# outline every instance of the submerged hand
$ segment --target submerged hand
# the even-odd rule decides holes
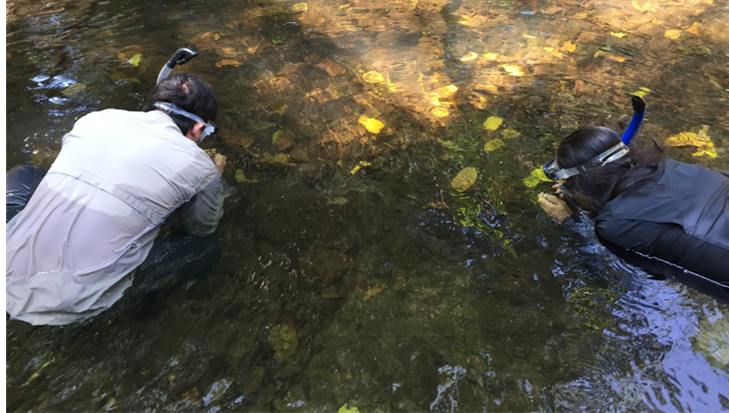
[[[565,202],[558,198],[552,195],[550,195],[543,193],[538,194],[538,201],[540,205],[546,213],[559,222],[561,222],[565,219],[572,214],[572,210],[567,206]]]
[[[227,163],[227,158],[223,155],[219,154],[215,154],[213,160],[221,175],[223,174],[223,171]]]

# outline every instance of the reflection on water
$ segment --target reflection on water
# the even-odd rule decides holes
[[[663,4],[644,2],[380,1],[165,2],[56,0],[42,5],[20,1],[8,3],[6,169],[24,162],[49,166],[60,148],[60,137],[85,112],[110,107],[137,110],[152,88],[159,68],[179,46],[192,46],[201,54],[183,68],[204,76],[219,93],[221,135],[207,144],[228,157],[227,179],[238,184],[218,233],[225,252],[210,276],[129,310],[111,311],[83,326],[33,328],[15,321],[7,322],[7,407],[8,411],[139,410],[236,411],[333,411],[346,404],[364,411],[572,411],[717,411],[729,409],[729,308],[675,282],[651,280],[639,271],[621,264],[596,242],[588,219],[555,224],[535,206],[536,194],[549,188],[524,186],[529,172],[549,158],[560,138],[580,126],[599,124],[614,127],[629,114],[629,93],[645,93],[649,112],[643,134],[668,144],[673,136],[700,137],[704,143],[667,148],[678,159],[726,171],[729,124],[726,11],[710,0]],[[450,181],[466,166],[478,168],[478,182],[465,194],[451,190]],[[490,117],[503,120],[493,131],[482,126]],[[716,157],[709,154],[706,137],[715,145]]]

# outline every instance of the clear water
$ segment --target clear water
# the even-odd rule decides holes
[[[673,158],[729,171],[729,47],[727,3],[717,0],[647,4],[625,0],[548,3],[543,1],[310,1],[303,13],[290,1],[52,1],[45,3],[18,1],[7,3],[6,169],[22,163],[49,166],[60,148],[60,137],[86,112],[111,107],[138,110],[154,85],[157,71],[178,47],[191,46],[201,54],[183,68],[203,76],[219,93],[221,135],[205,144],[228,156],[227,179],[233,183],[238,169],[254,182],[237,183],[218,232],[224,255],[208,277],[134,308],[70,327],[32,327],[16,321],[6,322],[6,407],[8,411],[337,411],[345,404],[363,411],[729,411],[729,307],[675,282],[654,280],[615,259],[595,240],[589,220],[555,223],[536,206],[536,194],[549,186],[526,187],[522,179],[552,156],[558,141],[576,127],[600,124],[613,127],[630,114],[629,94],[645,86],[649,111],[642,139],[652,136],[662,143],[671,135],[708,126],[718,157],[694,156],[694,147],[666,148]],[[478,167],[478,183],[461,195],[449,185],[461,168]],[[362,115],[381,121],[386,129],[373,136],[358,121]],[[498,131],[487,131],[482,125],[491,115],[505,119]],[[280,130],[293,146],[279,150],[271,137]],[[498,137],[506,143],[501,149],[484,152],[483,143]],[[666,38],[666,30],[680,30],[679,39]],[[517,130],[521,135],[507,140],[504,129]],[[382,74],[382,83],[369,81],[372,71]],[[290,155],[284,164],[275,161],[278,152]],[[128,61],[141,53],[137,67]]]

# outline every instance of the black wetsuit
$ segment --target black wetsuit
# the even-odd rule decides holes
[[[642,267],[650,273],[676,276],[691,286],[693,280],[686,280],[687,270],[729,287],[729,174],[719,172],[669,159],[661,164],[653,180],[636,189],[625,192],[608,203],[597,216],[595,228],[600,241],[618,255]]]

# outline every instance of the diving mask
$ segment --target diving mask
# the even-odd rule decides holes
[[[554,159],[546,163],[543,168],[545,175],[552,180],[562,180],[603,166],[624,156],[629,152],[629,148],[622,142],[619,143],[584,164],[569,168],[560,168],[556,159]]]
[[[186,117],[196,122],[203,123],[205,127],[201,132],[201,134],[197,142],[199,144],[203,141],[205,137],[215,133],[217,129],[214,125],[208,123],[203,120],[198,116],[192,113],[186,111],[170,103],[166,102],[155,102],[153,106],[161,110],[166,112],[175,114]]]

